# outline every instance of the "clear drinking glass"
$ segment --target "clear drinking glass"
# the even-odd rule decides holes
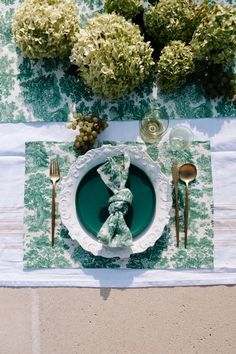
[[[172,148],[177,150],[178,149],[183,150],[181,149],[185,149],[189,147],[193,139],[193,133],[190,128],[186,127],[188,126],[181,125],[172,129],[169,136],[169,142]]]
[[[169,122],[169,118],[165,117],[162,117],[158,109],[153,109],[150,114],[149,114],[143,118],[140,122],[140,135],[144,142],[153,144],[158,143],[166,132],[168,128]]]

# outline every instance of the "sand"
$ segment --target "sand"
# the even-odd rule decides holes
[[[156,288],[144,289],[62,289],[58,288],[46,289],[0,289],[0,354],[90,354],[94,353],[105,354],[143,354],[194,353],[213,354],[217,353],[236,354],[236,287],[217,286],[217,287]]]

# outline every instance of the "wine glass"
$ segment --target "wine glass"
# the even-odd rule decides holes
[[[187,149],[190,145],[193,139],[193,133],[191,130],[191,129],[184,125],[179,125],[171,130],[169,137],[169,142],[172,148],[176,150],[178,150]]]
[[[158,143],[166,132],[168,128],[169,124],[169,118],[161,115],[158,109],[153,109],[151,112],[140,121],[140,135],[142,139],[144,142],[153,144]]]

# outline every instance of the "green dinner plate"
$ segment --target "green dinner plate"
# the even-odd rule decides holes
[[[87,173],[82,179],[77,189],[75,202],[76,206],[77,216],[84,228],[90,233],[96,236],[101,227],[109,215],[108,210],[108,200],[113,194],[103,182],[97,171],[98,165],[87,172]],[[130,189],[133,194],[133,201],[125,217],[126,222],[132,233],[133,238],[136,237],[145,230],[152,220],[155,210],[156,201],[155,192],[152,184],[145,172],[131,164],[129,171],[129,177],[125,187],[131,188]]]

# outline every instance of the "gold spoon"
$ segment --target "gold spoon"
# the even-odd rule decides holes
[[[187,164],[183,164],[179,169],[179,177],[185,184],[185,201],[184,220],[184,230],[185,236],[184,240],[185,248],[187,247],[188,227],[188,223],[189,205],[188,199],[189,199],[188,195],[189,193],[188,188],[188,184],[196,179],[197,175],[197,170],[196,166],[190,163],[185,163]]]

